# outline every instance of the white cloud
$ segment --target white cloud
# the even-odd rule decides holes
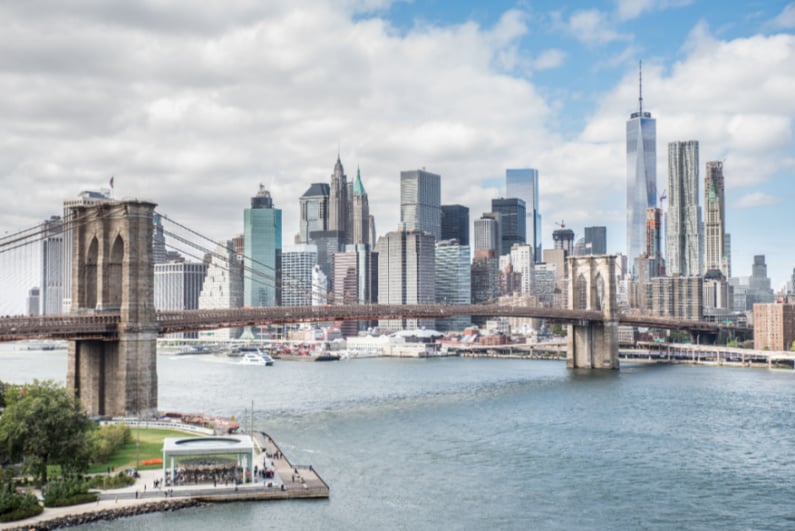
[[[775,205],[781,203],[782,198],[761,192],[754,192],[745,195],[738,200],[733,206],[742,209]]]
[[[795,28],[795,3],[789,3],[784,8],[771,22],[771,26],[778,29],[791,29]]]
[[[628,20],[636,18],[645,12],[656,10],[662,10],[674,7],[679,7],[691,4],[693,0],[616,0],[617,13],[621,20]]]
[[[604,12],[595,9],[575,11],[568,20],[568,29],[577,39],[589,45],[598,44],[603,44],[619,40],[624,40],[628,41],[632,39],[632,35],[619,33],[611,28],[612,24]]]
[[[528,60],[515,47],[527,29],[523,14],[510,11],[491,29],[468,23],[452,27],[419,26],[401,35],[379,18],[355,19],[321,0],[296,7],[290,2],[245,2],[203,7],[180,22],[175,11],[138,12],[128,20],[99,3],[85,1],[73,10],[45,9],[35,2],[0,4],[0,18],[8,22],[0,36],[0,113],[4,121],[0,133],[0,225],[2,231],[33,225],[61,210],[62,201],[89,185],[102,186],[115,174],[117,195],[151,198],[163,212],[219,240],[242,232],[242,212],[262,181],[283,213],[284,241],[291,241],[298,225],[298,198],[312,182],[328,182],[339,146],[349,177],[359,164],[381,235],[398,225],[399,171],[423,166],[443,176],[442,202],[468,204],[472,220],[490,209],[490,200],[502,191],[480,186],[485,178],[504,175],[505,167],[538,167],[541,174],[541,207],[547,244],[555,221],[563,219],[577,231],[585,224],[608,224],[612,251],[621,251],[625,200],[625,121],[638,102],[635,59],[615,88],[603,95],[580,134],[567,141],[552,126],[562,105],[545,100],[527,78],[510,74],[526,60],[532,70],[562,66],[566,53],[551,48]],[[736,190],[766,182],[785,171],[794,172],[792,128],[795,111],[795,37],[791,35],[756,36],[725,41],[713,38],[705,24],[697,27],[674,65],[644,61],[644,107],[658,119],[658,189],[666,189],[666,143],[672,140],[700,139],[702,160],[725,159],[726,187]],[[581,32],[595,43],[623,37],[593,25],[605,17],[597,11],[581,19]]]
[[[544,70],[556,68],[562,65],[567,55],[565,51],[554,48],[552,49],[545,50],[538,55],[532,63],[534,70]]]

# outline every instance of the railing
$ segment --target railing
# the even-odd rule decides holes
[[[457,316],[493,316],[542,319],[562,323],[584,323],[604,321],[600,311],[529,307],[523,306],[470,305],[374,305],[342,305],[275,307],[157,312],[155,316],[158,334],[275,324],[348,320],[373,320],[442,319]],[[0,318],[0,342],[39,338],[60,339],[87,339],[116,340],[119,336],[120,314],[103,312],[46,316]],[[617,321],[621,324],[716,333],[725,328],[741,329],[710,322],[620,314]]]

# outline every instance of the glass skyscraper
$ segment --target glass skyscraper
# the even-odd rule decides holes
[[[517,198],[524,200],[526,212],[525,235],[525,241],[534,247],[534,260],[540,263],[542,255],[541,217],[539,209],[539,173],[537,169],[525,168],[521,169],[506,169],[506,197]]]
[[[401,221],[407,229],[417,229],[433,234],[435,241],[441,240],[441,189],[440,176],[424,170],[401,171],[400,201],[401,205]]]
[[[500,225],[501,238],[498,249],[500,256],[509,254],[514,244],[522,244],[526,243],[526,205],[525,201],[519,198],[502,198],[498,199],[492,199],[491,203],[492,211],[500,214]]]
[[[701,213],[699,203],[699,145],[697,140],[672,142],[668,144],[668,196],[669,202],[666,227],[666,265],[668,275],[697,276],[702,274],[701,261]]]
[[[282,243],[282,230],[281,210],[273,208],[273,202],[269,192],[261,185],[257,195],[251,199],[251,208],[244,210],[244,305],[252,307],[273,306],[279,305],[280,301],[279,285],[280,279]]]
[[[626,250],[630,268],[636,277],[635,259],[645,252],[646,210],[657,206],[656,143],[656,120],[651,117],[651,113],[643,111],[642,88],[639,94],[639,111],[631,114],[630,118],[626,123],[627,155],[627,246]]]

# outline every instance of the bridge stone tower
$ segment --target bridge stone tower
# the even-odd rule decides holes
[[[604,320],[600,322],[585,322],[568,325],[567,348],[567,368],[619,369],[618,350],[618,309],[617,304],[615,267],[616,255],[590,255],[569,257],[569,310],[594,310],[603,312]]]
[[[131,416],[149,416],[157,412],[156,341],[158,330],[154,305],[154,270],[152,252],[154,203],[134,200],[104,203],[96,205],[73,207],[72,313],[100,314],[104,312],[120,313],[118,340],[74,340],[70,342],[67,377],[67,387],[73,390],[90,415]]]

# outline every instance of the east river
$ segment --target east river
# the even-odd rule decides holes
[[[331,487],[329,501],[294,501],[217,505],[96,524],[83,528],[108,530],[282,529],[795,529],[795,372],[688,366],[623,365],[619,372],[590,373],[567,371],[564,362],[450,358],[423,360],[374,359],[324,363],[278,362],[273,367],[241,366],[213,356],[159,357],[159,409],[243,417],[254,402],[253,428],[270,433],[294,463],[313,465]],[[65,381],[66,352],[25,352],[4,344],[0,348],[0,380],[20,383],[38,378]]]

